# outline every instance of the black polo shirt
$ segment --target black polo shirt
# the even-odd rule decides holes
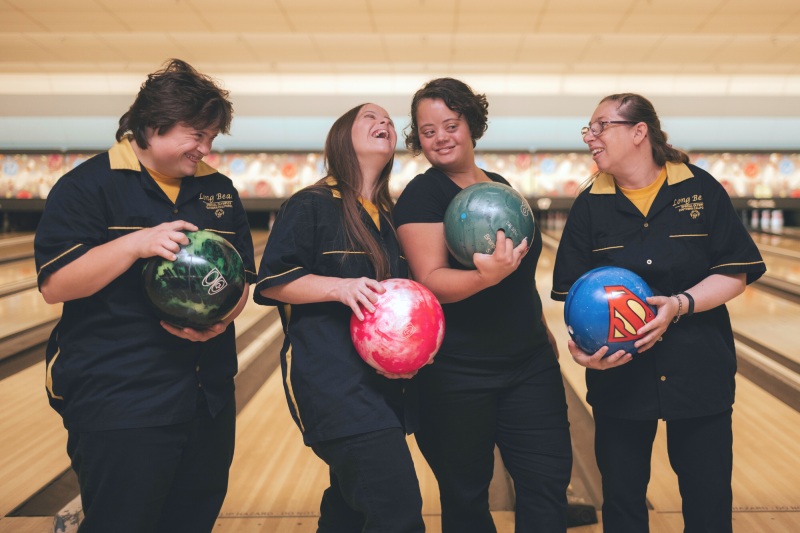
[[[325,302],[290,305],[261,296],[260,290],[292,281],[309,274],[340,278],[376,277],[374,268],[363,252],[349,250],[342,223],[341,200],[336,189],[317,192],[301,191],[284,202],[276,218],[260,266],[254,300],[261,305],[278,306],[286,337],[281,352],[282,378],[289,409],[307,444],[394,427],[403,427],[409,432],[414,429],[405,416],[415,414],[403,404],[413,400],[412,384],[408,379],[391,380],[380,375],[359,356],[351,340],[349,326],[352,312],[349,306],[339,302]],[[389,221],[370,204],[366,204],[372,214],[361,208],[362,219],[378,242],[382,244],[389,259],[391,278],[407,278],[408,272],[405,260],[400,254],[398,242]]]
[[[442,389],[457,390],[511,386],[534,374],[558,365],[547,336],[546,328],[541,320],[542,306],[535,279],[537,263],[542,249],[542,238],[537,224],[529,250],[517,269],[497,284],[460,301],[442,305],[445,318],[445,337],[432,365],[424,367],[420,372],[422,378]],[[395,207],[394,216],[397,226],[412,223],[443,223],[446,210],[452,200],[463,189],[440,170],[432,168],[416,177],[406,186]],[[469,270],[448,251],[448,265],[450,269]],[[511,186],[502,176],[489,172],[485,174],[494,182]]]
[[[612,176],[602,173],[590,188],[577,198],[568,217],[557,253],[551,297],[563,302],[573,283],[588,270],[603,266],[616,266],[628,269],[641,276],[657,294],[672,295],[689,289],[712,274],[746,274],[747,284],[755,281],[767,270],[758,250],[735,211],[725,190],[710,174],[692,165],[666,163],[667,178],[645,217],[616,186]],[[603,371],[587,369],[588,402],[601,414],[630,419],[677,419],[715,414],[730,408],[734,400],[736,364],[734,341],[726,305],[708,311],[681,317],[677,324],[671,323],[659,342],[648,351],[633,356],[632,362]]]
[[[169,334],[147,305],[141,279],[145,259],[138,260],[120,276],[92,296],[65,302],[61,319],[51,335],[46,352],[47,366],[47,390],[51,406],[62,415],[66,429],[77,431],[107,430],[175,424],[189,420],[195,411],[198,391],[205,391],[211,415],[216,415],[233,396],[233,378],[237,371],[234,326],[207,342],[195,343]],[[254,280],[253,246],[247,219],[232,181],[201,161],[195,176],[184,177],[177,200],[174,204],[140,164],[126,139],[109,151],[92,158],[61,178],[50,192],[34,241],[39,287],[47,276],[96,247],[138,230],[181,219],[224,236],[240,253],[250,282]]]

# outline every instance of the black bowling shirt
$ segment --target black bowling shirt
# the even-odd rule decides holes
[[[405,419],[406,415],[414,416],[414,410],[403,405],[413,400],[412,383],[406,379],[391,380],[380,375],[359,356],[351,340],[349,326],[352,310],[340,301],[290,305],[261,296],[260,290],[290,282],[309,274],[341,278],[375,277],[374,267],[363,253],[349,251],[341,220],[341,202],[335,189],[320,192],[300,191],[283,204],[273,226],[260,266],[254,299],[259,304],[278,307],[286,336],[281,353],[282,378],[289,409],[307,444],[394,427],[413,431],[413,422]],[[370,204],[365,204],[372,214],[361,208],[362,218],[374,237],[384,246],[390,264],[391,278],[407,278],[408,270],[390,223]],[[374,221],[379,220],[380,230]]]
[[[646,218],[615,185],[612,176],[603,173],[576,199],[566,223],[557,254],[551,298],[564,302],[571,285],[588,270],[603,266],[615,266],[629,269],[642,277],[656,293],[669,296],[689,289],[712,274],[746,274],[747,284],[756,280],[767,270],[759,252],[735,211],[725,190],[710,174],[692,165],[666,163],[668,179],[659,191]],[[671,323],[659,342],[642,354],[635,354],[629,363],[603,371],[587,369],[588,402],[601,414],[629,419],[678,419],[716,414],[730,408],[734,401],[736,364],[734,341],[726,305],[708,311],[681,317],[677,324]]]
[[[77,431],[106,430],[176,424],[189,420],[195,412],[198,392],[204,390],[211,415],[216,415],[233,397],[233,378],[237,371],[234,325],[208,342],[196,343],[168,334],[146,303],[141,276],[145,260],[141,259],[93,296],[65,302],[61,319],[51,335],[46,352],[47,365],[46,384],[51,406],[62,415],[66,429]],[[126,139],[107,152],[96,156],[60,178],[50,193],[34,242],[39,287],[48,276],[98,246],[138,230],[177,220],[184,220],[225,237],[241,254],[249,283],[255,278],[252,237],[238,194],[229,179],[201,161],[195,176],[183,178],[178,198],[174,204],[140,164]]]

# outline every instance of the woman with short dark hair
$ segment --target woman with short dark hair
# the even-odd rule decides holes
[[[331,484],[322,497],[318,532],[380,532],[417,533],[426,531],[421,515],[422,499],[405,432],[411,432],[416,411],[405,406],[414,389],[403,379],[414,375],[378,374],[358,356],[350,336],[351,314],[363,320],[363,312],[374,312],[378,294],[386,291],[379,282],[391,278],[407,278],[407,267],[394,232],[389,184],[396,141],[395,127],[384,109],[372,103],[353,108],[335,122],[325,142],[326,178],[286,200],[277,216],[259,270],[255,301],[262,305],[277,305],[286,335],[281,353],[282,377],[291,414],[303,435],[304,442],[329,466]]]
[[[642,95],[627,93],[607,96],[600,103],[582,134],[599,170],[588,187],[576,198],[563,232],[554,269],[552,298],[563,302],[575,280],[590,270],[604,266],[623,267],[641,276],[658,295],[646,300],[659,311],[651,323],[626,323],[613,334],[621,341],[635,340],[636,356],[614,348],[614,339],[594,354],[583,353],[571,340],[568,347],[576,362],[586,368],[587,400],[593,406],[597,462],[603,477],[603,524],[608,531],[649,531],[646,498],[652,449],[659,419],[666,420],[669,460],[679,479],[686,532],[731,532],[732,412],[736,367],[734,340],[725,303],[745,291],[745,285],[758,279],[766,270],[758,250],[741,222],[722,186],[708,173],[690,163],[687,155],[669,145],[653,105]]]
[[[546,326],[534,276],[543,241],[537,227],[532,242],[524,242],[515,248],[501,230],[493,236],[494,253],[473,255],[476,270],[468,270],[446,248],[443,227],[444,214],[451,200],[465,187],[485,181],[510,185],[502,176],[480,170],[475,164],[474,147],[487,128],[488,100],[457,79],[441,78],[429,82],[413,97],[406,146],[416,154],[422,152],[433,167],[412,180],[401,195],[394,211],[399,236],[415,280],[427,286],[443,305],[446,325],[444,341],[433,364],[420,370],[421,408],[417,440],[439,483],[443,533],[496,532],[488,504],[488,489],[492,478],[495,444],[499,447],[504,463],[515,483],[517,531],[557,532],[566,530],[566,491],[570,478],[572,460],[566,399],[554,340]]]

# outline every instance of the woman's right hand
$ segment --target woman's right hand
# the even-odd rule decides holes
[[[180,250],[180,245],[188,245],[190,241],[183,231],[198,231],[197,226],[184,221],[167,222],[154,227],[140,230],[129,235],[133,242],[132,249],[138,258],[147,258],[155,256],[159,256],[171,261],[176,260],[176,255]]]
[[[518,268],[530,245],[526,237],[518,247],[514,248],[512,239],[506,238],[505,234],[502,230],[498,230],[496,237],[496,244],[494,252],[490,255],[477,253],[473,254],[473,261],[477,269],[478,273],[483,280],[487,287],[495,285],[512,273]]]
[[[621,350],[607,357],[604,357],[608,351],[608,346],[604,346],[592,355],[586,353],[579,349],[574,341],[568,340],[568,346],[569,350],[575,362],[584,367],[599,370],[603,370],[620,366],[629,362],[632,358],[631,354]]]
[[[360,278],[345,278],[341,279],[336,292],[336,296],[337,300],[349,306],[359,320],[365,320],[359,303],[370,312],[374,312],[375,308],[373,304],[377,302],[378,298],[377,294],[383,294],[386,290],[378,281],[369,278],[364,277]]]

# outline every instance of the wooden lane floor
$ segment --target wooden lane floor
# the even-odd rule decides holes
[[[734,453],[733,489],[734,533],[800,531],[800,486],[796,481],[800,466],[800,414],[739,374],[733,415]],[[653,533],[683,532],[683,524],[677,479],[669,464],[666,442],[666,424],[661,420],[654,445],[651,480],[648,490],[648,499],[654,507],[651,516],[650,526]],[[585,401],[586,388],[583,369],[571,359],[566,344],[569,338],[563,323],[563,304],[550,299],[554,253],[546,248],[542,253],[537,274],[537,283],[547,321],[558,341],[562,373],[591,413],[591,408]],[[787,330],[772,330],[768,336],[778,338],[782,346],[789,341]],[[569,531],[601,532],[602,526],[583,526]],[[745,294],[732,302],[729,307],[746,306]],[[742,326],[743,318],[731,315],[735,327]],[[756,291],[750,291],[758,295],[769,296]],[[783,303],[773,296],[776,304]]]
[[[287,408],[281,373],[278,368],[243,410],[237,420],[236,451],[231,469],[229,490],[214,531],[221,533],[240,533],[315,532],[322,492],[330,485],[328,467],[302,441],[302,436],[291,417]],[[436,481],[411,435],[408,440],[417,472],[423,499],[423,514],[429,532],[441,531],[439,495]],[[513,532],[513,512],[494,511],[499,533]]]
[[[800,304],[785,300],[748,286],[743,294],[727,304],[734,332],[743,335],[765,347],[782,355],[800,364],[800,347],[795,337],[800,320]]]
[[[791,256],[800,258],[800,239],[764,233],[750,232],[752,238],[762,251],[769,253],[787,253]]]
[[[38,524],[49,525],[52,532],[52,517],[44,521],[39,518],[4,518],[11,511],[69,467],[69,460],[66,453],[67,432],[59,415],[50,407],[44,390],[45,362],[43,361],[0,381],[0,434],[0,479],[4,480],[0,486],[0,532],[13,531],[40,531]],[[237,319],[237,339],[274,309],[256,305],[250,302]]]

